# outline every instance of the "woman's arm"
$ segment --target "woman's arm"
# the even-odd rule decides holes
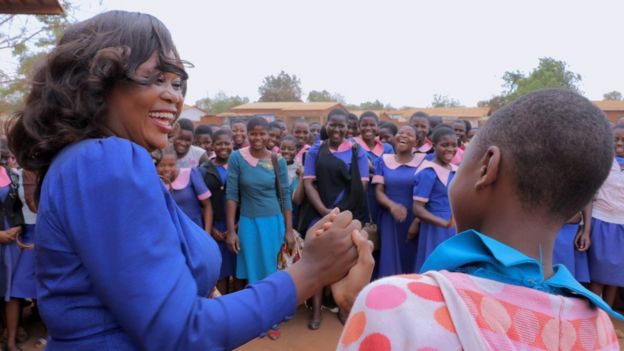
[[[416,217],[417,217],[423,221],[442,227],[450,227],[452,224],[452,219],[448,221],[444,219],[434,215],[425,208],[425,203],[418,201],[414,201],[413,206],[414,213]]]
[[[205,224],[204,228],[207,234],[211,236],[213,224],[213,215],[212,204],[210,200],[211,199],[203,199],[205,200],[200,200],[201,206],[202,204],[202,209],[203,219]]]
[[[407,216],[407,210],[404,206],[393,201],[385,194],[384,187],[384,183],[378,183],[374,184],[375,188],[375,195],[377,202],[388,210],[397,221],[403,222]]]
[[[228,161],[228,171],[226,183],[227,184],[226,193],[226,223],[227,227],[226,240],[228,247],[232,252],[237,253],[240,251],[240,245],[237,233],[236,232],[236,215],[238,207],[238,202],[240,198],[239,182],[240,172],[240,162],[239,164],[240,153],[237,151],[231,155]]]
[[[591,236],[590,238],[592,220],[593,202],[590,202],[582,211],[583,222],[583,226],[575,238],[575,246],[578,251],[587,251],[591,244]]]
[[[322,202],[319,194],[317,190],[312,183],[316,180],[310,179],[304,179],[304,183],[305,193],[307,198],[311,205],[315,208],[318,213],[322,216],[329,214],[330,209],[326,208]]]

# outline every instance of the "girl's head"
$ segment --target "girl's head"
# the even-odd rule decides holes
[[[395,149],[397,153],[411,153],[413,149],[417,146],[418,132],[414,126],[408,125],[403,125],[398,131],[395,137]]]
[[[620,157],[624,157],[624,125],[620,125],[616,124],[613,129],[614,137],[615,154]]]
[[[428,117],[430,127],[429,130],[429,134],[431,134],[434,128],[436,128],[438,125],[443,124],[443,120],[441,117],[437,116],[429,116],[429,119]]]
[[[363,140],[368,141],[372,141],[377,137],[378,129],[379,118],[374,112],[370,111],[366,111],[360,116],[359,123],[358,127],[359,127],[360,134]]]
[[[282,137],[282,129],[281,124],[276,121],[274,121],[269,123],[268,127],[269,137],[269,141],[266,147],[270,150],[274,148],[275,146],[279,147]]]
[[[360,135],[359,126],[359,121],[358,117],[354,114],[352,113],[348,113],[347,116],[347,126],[348,128],[346,136],[350,138],[359,136]]]
[[[494,223],[501,207],[509,208],[510,212],[527,213],[539,223],[545,223],[553,228],[560,228],[563,223],[588,204],[609,173],[614,157],[613,135],[604,113],[584,97],[566,90],[548,89],[527,94],[495,112],[481,128],[463,155],[461,164],[451,184],[449,192],[453,212],[459,230],[473,229],[480,230],[484,223]],[[554,236],[558,229],[553,229]]]
[[[457,141],[457,137],[453,129],[446,125],[440,125],[432,131],[432,141],[435,154],[438,161],[443,164],[448,165],[454,157],[457,150],[458,145]]]
[[[234,121],[231,126],[231,129],[234,146],[238,148],[242,147],[245,143],[246,142],[247,130],[247,125],[245,122],[241,121]]]
[[[224,129],[218,129],[213,135],[213,146],[216,157],[217,160],[223,163],[227,161],[233,149],[233,145],[231,131]]]
[[[187,75],[167,28],[156,18],[146,14],[121,11],[111,11],[100,14],[71,26],[65,31],[60,41],[34,73],[32,87],[22,110],[17,113],[9,135],[10,145],[22,167],[37,171],[42,175],[58,152],[67,145],[89,138],[97,138],[113,135],[133,141],[151,151],[167,146],[168,134],[182,109],[186,85]]]
[[[325,131],[326,129],[328,139],[330,143],[336,146],[342,143],[347,133],[347,112],[341,109],[333,109],[328,116],[328,120],[325,126]]]
[[[299,142],[297,138],[291,135],[288,135],[281,140],[280,151],[282,156],[287,162],[289,165],[293,162],[296,155],[298,151],[298,146]]]
[[[157,157],[156,166],[158,174],[165,182],[170,183],[174,181],[177,176],[178,171],[177,164],[177,159],[176,152],[170,148],[166,148],[162,150],[161,149],[159,157]]]
[[[466,124],[461,120],[456,120],[452,122],[452,127],[456,135],[458,140],[458,144],[460,144],[460,145],[465,141],[466,137],[466,132],[467,132],[466,128]]]
[[[415,127],[419,133],[419,140],[424,141],[428,135],[430,130],[430,124],[429,117],[426,113],[422,112],[415,112],[410,118],[409,124]]]
[[[247,135],[251,149],[258,151],[266,149],[269,143],[269,123],[265,118],[256,116],[250,119],[247,125]]]
[[[301,119],[295,121],[293,126],[292,135],[294,135],[299,141],[299,145],[300,143],[301,147],[309,142],[310,136],[310,128],[306,120]]]
[[[310,137],[308,142],[311,146],[319,137],[322,126],[320,123],[316,122],[312,122],[309,126],[310,132]]]
[[[394,148],[395,144],[395,137],[398,131],[397,127],[395,124],[388,122],[381,122],[378,129],[379,129],[378,133],[380,141],[392,145]]]
[[[471,141],[476,134],[478,130],[478,128],[471,128],[471,129],[467,131],[466,136],[467,141]]]
[[[193,124],[190,120],[186,119],[181,119],[177,121],[178,127],[172,139],[173,146],[179,158],[184,157],[188,152],[192,144],[194,131],[193,128]]]
[[[207,125],[200,125],[195,128],[194,135],[193,145],[200,147],[205,150],[210,155],[213,151],[212,141],[213,143],[212,136],[213,132],[211,126]]]

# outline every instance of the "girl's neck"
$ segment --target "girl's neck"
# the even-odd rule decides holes
[[[222,159],[217,157],[217,158],[214,159],[214,161],[215,163],[220,165],[224,165],[228,163],[228,159]]]
[[[261,159],[266,158],[270,151],[265,148],[258,150],[250,148],[250,153],[253,157],[257,159]]]
[[[362,136],[362,139],[366,145],[370,148],[372,148],[376,145],[376,141],[375,138],[369,139],[370,140],[364,139]]]
[[[330,139],[329,143],[329,147],[333,149],[337,149],[344,141],[344,139],[341,139],[341,140],[337,142],[332,142]]]
[[[435,163],[441,166],[446,168],[450,168],[450,164],[444,161],[437,157],[435,157],[433,161]]]
[[[396,161],[399,163],[408,163],[412,161],[414,157],[414,156],[411,151],[412,150],[405,150],[407,151],[402,151],[398,152],[395,156]]]

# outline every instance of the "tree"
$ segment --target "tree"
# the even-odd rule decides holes
[[[548,88],[560,88],[569,90],[580,93],[580,89],[578,88],[578,84],[581,80],[581,75],[568,70],[568,65],[563,61],[556,60],[552,58],[540,58],[538,66],[527,75],[517,71],[507,71],[503,76],[504,86],[507,92],[504,92],[505,102],[510,102],[521,96],[533,91]]]
[[[220,91],[213,97],[206,97],[196,101],[195,106],[201,109],[210,114],[217,114],[230,111],[232,108],[249,102],[249,99],[246,97],[241,97],[237,95],[233,96],[228,96],[224,91]]]
[[[260,96],[259,101],[263,102],[280,101],[302,101],[301,98],[302,92],[300,79],[295,75],[290,75],[282,70],[277,76],[271,75],[264,78],[263,83],[258,89]]]
[[[435,108],[457,107],[462,107],[461,103],[457,100],[449,97],[445,95],[435,94],[434,93],[433,100],[431,106]]]
[[[364,110],[379,110],[390,109],[394,109],[394,107],[389,104],[385,104],[385,106],[383,103],[376,99],[375,101],[371,102],[370,101],[361,103],[359,106],[359,109]]]
[[[309,92],[307,99],[308,102],[335,102],[344,103],[344,97],[337,93],[333,94],[326,90],[319,91],[313,90]]]
[[[60,1],[66,13],[62,15],[29,16],[23,15],[0,15],[0,50],[5,51],[9,50],[16,63],[16,69],[11,71],[0,71],[0,113],[12,113],[21,105],[29,90],[28,79],[38,61],[43,58],[58,40],[66,27],[72,22],[72,16],[67,15],[74,10],[67,1]]]
[[[605,93],[603,96],[603,100],[623,100],[623,98],[622,93],[621,93],[618,91],[610,91],[612,92]]]
[[[487,100],[482,100],[477,103],[478,108],[479,107],[487,107],[490,109],[490,113],[494,113],[494,112],[502,107],[505,103],[505,97],[501,95],[496,95]]]

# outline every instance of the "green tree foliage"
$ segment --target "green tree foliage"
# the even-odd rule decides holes
[[[249,102],[249,99],[246,97],[241,97],[237,95],[233,96],[228,96],[224,91],[220,91],[212,97],[206,97],[196,101],[195,106],[201,109],[210,114],[217,114],[230,111],[232,108]]]
[[[390,109],[394,109],[394,107],[389,104],[385,104],[385,105],[380,101],[376,99],[377,100],[370,102],[372,101],[362,102],[358,107],[357,105],[358,109],[363,110],[379,110]]]
[[[519,71],[507,71],[503,76],[504,86],[507,91],[503,94],[506,103],[512,101],[519,97],[536,90],[548,88],[559,88],[571,90],[580,93],[580,89],[578,88],[578,84],[581,80],[581,75],[568,70],[568,66],[564,61],[560,61],[552,58],[540,58],[538,66],[527,75]]]
[[[618,91],[610,91],[612,92],[605,93],[603,96],[603,100],[623,100],[623,98],[622,93],[621,93]]]
[[[333,94],[326,90],[319,91],[313,90],[309,92],[307,99],[308,102],[335,102],[344,103],[344,97],[337,93]]]
[[[277,76],[271,75],[264,78],[262,85],[258,89],[260,97],[258,101],[263,102],[290,101],[296,101],[300,102],[302,93],[301,84],[299,79],[295,74],[291,75],[283,71],[281,71]]]
[[[0,113],[12,113],[21,105],[29,90],[28,78],[39,60],[44,57],[58,40],[64,30],[72,21],[69,15],[73,9],[67,1],[60,1],[65,10],[65,14],[61,15],[28,16],[24,15],[0,15],[0,51],[10,51],[16,65],[16,70],[0,70]]]
[[[431,106],[432,107],[437,108],[456,107],[460,107],[463,105],[457,100],[449,97],[445,95],[435,94],[434,93],[433,100]]]

